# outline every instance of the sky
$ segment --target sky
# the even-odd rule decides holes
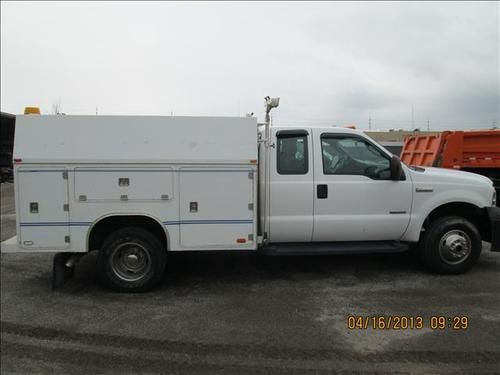
[[[121,115],[243,116],[253,111],[261,122],[264,118],[264,96],[280,96],[280,106],[272,112],[273,124],[341,126],[351,123],[362,129],[382,130],[419,128],[431,130],[489,128],[500,123],[500,38],[498,2],[418,2],[408,3],[386,2],[139,2],[15,2],[1,1],[1,111],[20,114],[26,106],[39,106],[43,113],[53,113],[56,105],[64,114]]]

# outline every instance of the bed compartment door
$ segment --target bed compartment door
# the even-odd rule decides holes
[[[33,170],[20,168],[17,172],[18,204],[21,246],[27,249],[32,248],[48,248],[46,250],[67,248],[70,244],[68,193],[68,171],[62,168]]]
[[[254,195],[254,171],[250,169],[228,169],[224,170],[181,168],[179,181],[180,185],[180,240],[182,248],[201,249],[232,249],[236,248],[251,249],[256,249],[255,228],[256,230]]]

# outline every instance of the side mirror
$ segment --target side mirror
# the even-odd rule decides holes
[[[403,170],[400,159],[396,156],[395,155],[391,157],[390,162],[390,166],[391,180],[396,181],[402,180]]]

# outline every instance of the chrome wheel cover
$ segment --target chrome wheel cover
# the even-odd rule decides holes
[[[439,242],[439,254],[442,260],[446,263],[451,265],[455,265],[463,263],[467,259],[471,253],[472,249],[472,242],[470,236],[462,230],[456,229],[449,231],[442,236]]]
[[[121,244],[114,249],[110,257],[111,267],[116,276],[125,281],[132,282],[139,280],[145,276],[151,269],[151,257],[148,250],[145,247],[138,243],[132,241],[130,242],[126,242]]]

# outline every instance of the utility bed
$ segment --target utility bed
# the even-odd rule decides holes
[[[168,236],[168,250],[256,249],[256,223],[257,123],[253,118],[209,117],[83,116],[32,116],[17,116],[14,152],[17,228],[17,240],[10,240],[6,245],[13,252],[12,242],[16,241],[20,251],[86,252],[94,246],[90,239],[93,230],[108,217],[117,215],[130,218],[145,217],[157,223]]]

